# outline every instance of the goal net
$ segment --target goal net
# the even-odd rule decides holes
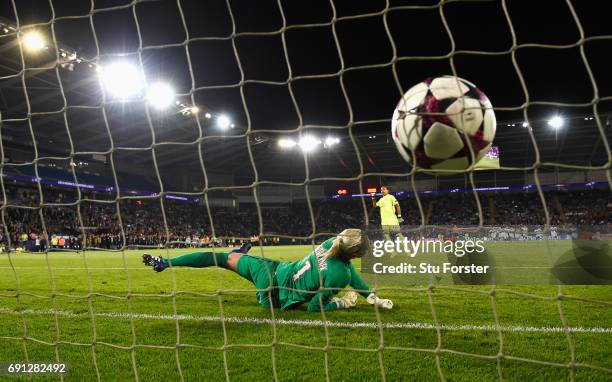
[[[464,379],[610,379],[609,352],[612,339],[609,264],[590,259],[601,272],[579,285],[529,285],[542,261],[571,249],[573,239],[611,240],[610,76],[604,59],[612,34],[595,5],[562,0],[547,8],[547,20],[526,5],[507,1],[307,1],[132,1],[50,2],[34,6],[10,0],[0,7],[0,175],[2,231],[0,235],[0,376],[12,364],[66,364],[69,372],[60,378],[140,380],[251,379],[375,380]],[[387,185],[400,203],[406,234],[457,237],[484,230],[496,253],[507,255],[507,273],[522,272],[518,284],[461,285],[432,277],[413,282],[376,276],[367,279],[379,296],[393,299],[395,309],[387,311],[360,301],[353,310],[315,313],[260,308],[254,294],[263,291],[222,268],[198,270],[173,267],[157,275],[141,263],[144,251],[168,259],[192,251],[222,252],[260,236],[250,255],[284,261],[296,261],[345,228],[380,226],[369,195],[380,197],[381,185]],[[499,123],[491,157],[502,166],[438,177],[406,163],[395,150],[389,127],[394,106],[407,89],[425,78],[447,74],[472,80],[490,96]]]

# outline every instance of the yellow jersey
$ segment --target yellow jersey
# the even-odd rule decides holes
[[[376,204],[380,209],[381,221],[381,225],[399,225],[395,207],[399,203],[394,196],[389,193],[378,200]]]

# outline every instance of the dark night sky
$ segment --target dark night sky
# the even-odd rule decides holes
[[[526,48],[517,50],[516,57],[532,101],[589,102],[594,96],[578,47],[564,49]],[[450,2],[442,9],[458,50],[506,51],[512,46],[510,30],[499,1]],[[543,9],[534,7],[535,2],[507,1],[518,44],[572,44],[579,40],[578,28],[565,1],[548,1]],[[442,22],[438,8],[393,11],[388,14],[389,26],[399,57],[445,55],[451,50],[451,42]],[[460,54],[453,59],[459,75],[472,81],[485,91],[496,107],[518,107],[525,99],[509,54],[491,55]],[[399,96],[390,67],[349,71],[344,78],[355,120],[388,118]],[[383,16],[338,21],[336,27],[345,67],[389,63],[392,57],[392,49],[384,29]],[[330,26],[289,29],[286,33],[289,59],[293,76],[334,73],[341,68]],[[292,84],[306,124],[347,124],[348,112],[337,77],[321,79],[297,80]],[[269,36],[244,36],[235,39],[246,80],[285,81],[289,75],[279,34]],[[218,41],[197,41],[189,44],[196,87],[236,84],[241,78],[230,40]],[[288,129],[298,123],[286,86],[248,84],[244,89],[254,128]],[[183,42],[186,36],[175,0],[138,3],[136,10],[144,46]],[[102,53],[135,52],[138,42],[132,7],[120,10],[96,13],[93,18]],[[193,1],[182,1],[190,38],[229,36],[233,30],[225,0]],[[281,13],[275,0],[231,0],[237,32],[272,32],[282,27]],[[177,47],[146,51],[143,55],[147,75],[171,80],[179,92],[186,93],[191,89],[184,48]],[[333,12],[328,0],[282,1],[288,25],[330,22]],[[420,61],[406,60],[396,63],[401,86],[405,90],[427,76],[451,73],[450,59]],[[90,56],[96,52],[88,19],[58,20],[55,25],[59,40]],[[602,97],[612,95],[612,74],[606,68],[605,53],[610,51],[612,39],[585,43],[585,52],[590,61]],[[612,25],[606,17],[602,2],[573,1],[574,6],[587,36],[612,34]],[[227,110],[237,119],[246,123],[238,88],[197,91],[196,96],[201,103],[213,108]],[[385,1],[334,1],[338,18],[383,10]],[[18,6],[22,23],[44,22],[50,20],[50,9],[45,1],[19,1]],[[55,1],[56,17],[88,14],[89,1]],[[117,0],[95,0],[95,8],[99,9],[129,3]],[[14,19],[9,0],[1,0],[0,15]],[[391,5],[432,4],[427,1],[408,2],[394,1]],[[498,119],[503,120],[512,118],[499,110]]]
[[[276,0],[229,0],[237,34],[248,33],[233,39],[246,80],[285,82],[291,73],[291,84],[304,124],[347,126],[351,110],[355,121],[389,119],[400,96],[393,74],[393,51],[382,16],[349,18],[385,10],[385,0],[333,0],[338,21],[334,23],[345,69],[342,80],[336,74],[342,67],[331,25],[299,27],[295,25],[330,23],[334,12],[329,0],[283,0],[281,11]],[[142,36],[144,69],[148,79],[163,79],[171,82],[179,93],[187,94],[193,88],[184,46],[145,49],[152,46],[183,43],[186,38],[215,37],[220,39],[190,40],[188,50],[191,58],[197,103],[212,110],[225,112],[242,127],[248,124],[239,86],[224,88],[206,88],[240,84],[240,70],[232,47],[232,20],[225,0],[180,0],[187,27],[183,26],[176,0],[146,1],[108,12],[105,8],[131,4],[125,0],[94,0],[93,29],[88,17],[62,18],[88,15],[91,5],[89,1],[54,0],[55,30],[59,41],[88,57],[95,57],[94,31],[100,45],[101,64],[117,58],[108,54],[125,53],[125,59],[137,60],[138,36],[134,10]],[[510,0],[507,5],[519,48],[515,53],[518,68],[524,77],[531,102],[590,103],[594,92],[578,47],[579,30],[566,2],[561,0],[543,2]],[[512,34],[500,1],[451,1],[442,6],[442,12],[451,32],[456,51],[483,51],[489,54],[459,53],[452,60],[458,75],[475,83],[487,94],[496,108],[519,108],[526,99],[511,58]],[[416,59],[425,56],[444,56],[451,51],[451,38],[446,30],[436,1],[418,0],[414,1],[390,1],[390,7],[424,5],[421,9],[390,10],[385,16],[399,59],[394,65],[403,91],[427,77],[453,73],[449,58]],[[612,43],[612,26],[604,2],[571,1],[587,37],[604,36],[584,43],[583,47],[597,84],[600,97],[612,97],[612,75],[608,64]],[[287,85],[248,83],[242,86],[252,129],[293,130],[300,124]],[[20,24],[45,23],[51,19],[51,8],[44,0],[18,0]],[[565,115],[592,115],[592,107],[530,106],[527,110],[530,119],[544,118],[554,113]],[[386,122],[355,126],[354,132],[387,132],[390,125]],[[498,121],[522,121],[522,112],[496,109]],[[0,16],[15,21],[11,0],[0,0]],[[76,138],[85,135],[78,132],[80,123],[92,118],[84,114],[72,123]],[[158,140],[170,140],[179,127],[159,131]],[[283,13],[288,27],[284,34],[287,46],[288,62],[283,50],[281,30]],[[599,102],[599,111],[611,111],[612,99]],[[523,44],[552,44],[557,48],[529,46]],[[515,146],[529,146],[526,135]],[[140,127],[134,126],[127,134],[138,135]],[[349,103],[343,97],[341,83],[345,86]],[[310,75],[319,75],[323,78],[299,79]],[[365,65],[380,65],[374,68],[354,68]],[[502,153],[510,151],[511,147],[502,147]],[[69,104],[83,101],[68,99]],[[40,28],[47,33],[49,26]],[[95,82],[83,86],[97,86]]]

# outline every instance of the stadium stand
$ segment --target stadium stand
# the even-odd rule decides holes
[[[167,200],[164,204],[169,231],[167,236],[163,222],[155,217],[162,215],[158,200],[145,199],[125,199],[120,203],[126,246],[163,246],[168,236],[175,246],[184,246],[187,240],[194,246],[209,245],[213,242],[220,245],[236,244],[236,237],[246,237],[258,232],[259,223],[255,204],[246,203],[233,207],[210,208],[214,217],[216,238],[212,239],[210,220],[203,204],[189,201]],[[595,225],[607,230],[612,229],[612,204],[606,189],[584,189],[578,190],[546,191],[552,226],[575,225]],[[492,203],[481,201],[484,220],[497,222],[503,226],[544,225],[544,219],[538,194],[532,191],[506,193],[492,192],[485,195]],[[72,189],[45,189],[45,198],[62,206],[44,208],[45,220],[51,224],[47,229],[51,236],[65,237],[65,249],[80,249],[82,233],[78,223],[78,211],[75,203],[76,195]],[[277,236],[309,236],[309,206],[303,202],[289,205],[262,205],[266,246],[290,241]],[[122,247],[121,229],[115,205],[87,202],[80,202],[80,213],[88,232],[86,247],[110,249],[118,249]],[[428,224],[447,226],[458,224],[465,226],[478,225],[478,211],[473,194],[461,192],[440,194],[433,193],[420,196],[421,203],[425,206],[433,205]],[[337,232],[347,227],[363,225],[363,209],[360,199],[328,199],[313,206],[317,212],[316,224],[319,232]],[[47,243],[53,243],[58,240],[43,238],[38,211],[19,208],[7,209],[7,224],[14,244],[24,249],[41,252]],[[38,191],[24,186],[10,189],[7,195],[10,204],[34,207],[38,205]],[[416,227],[422,223],[416,209],[413,197],[399,198],[407,224]],[[84,196],[95,199],[101,196],[93,192]],[[25,234],[31,239],[25,243],[19,238]],[[560,211],[554,205],[556,200],[563,207]],[[1,241],[6,246],[6,238],[3,234]],[[61,248],[57,243],[52,249]]]

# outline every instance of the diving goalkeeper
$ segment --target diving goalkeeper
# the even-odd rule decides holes
[[[235,251],[227,252],[194,252],[170,259],[143,254],[143,263],[160,272],[171,266],[204,267],[216,266],[233,271],[254,284],[260,291],[256,293],[259,304],[264,307],[275,307],[283,310],[296,308],[305,303],[309,312],[328,311],[351,308],[356,305],[357,295],[353,290],[341,298],[335,297],[339,291],[349,285],[366,299],[367,303],[390,310],[394,306],[391,300],[378,298],[367,285],[351,263],[351,259],[363,256],[368,248],[368,241],[360,229],[346,229],[337,236],[325,241],[301,260],[292,262],[285,262],[248,255],[247,253],[250,248],[248,244]]]

